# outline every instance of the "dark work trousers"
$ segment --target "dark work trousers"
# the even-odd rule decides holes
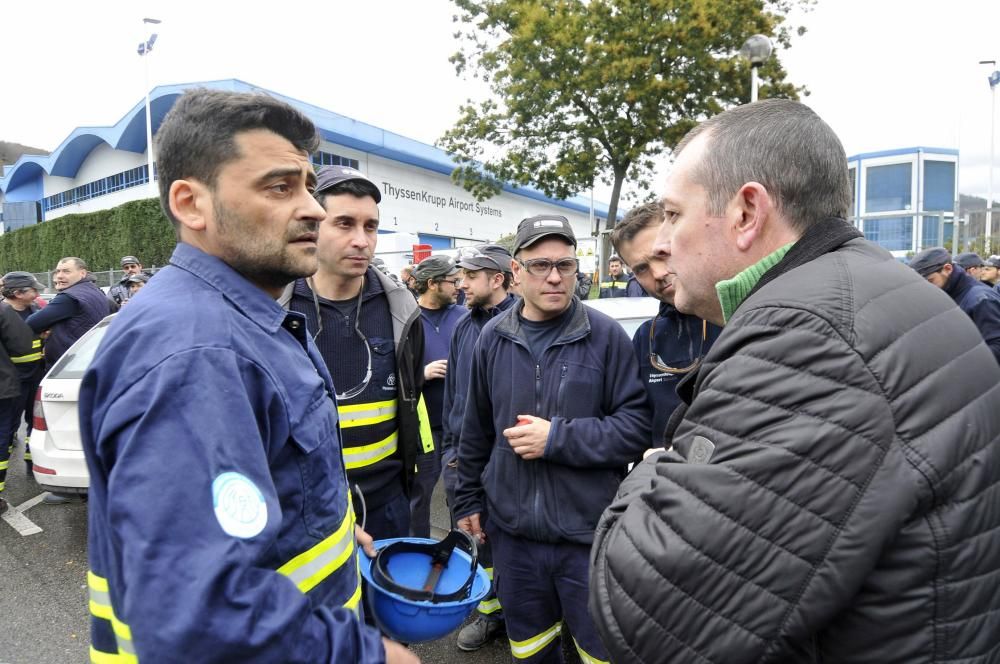
[[[442,480],[446,494],[452,528],[457,527],[453,509],[455,502],[455,488],[457,481],[456,450],[453,446],[443,452],[442,465]],[[503,620],[503,614],[501,605],[496,595],[495,582],[486,597],[477,606],[477,611],[485,617],[496,620]],[[489,539],[477,547],[479,563],[491,578],[495,580],[492,552]],[[481,514],[481,523],[485,523],[486,514]]]
[[[440,449],[443,430],[438,427],[431,430],[434,443],[434,450],[430,452],[421,452],[417,457],[417,470],[413,483],[410,501],[410,535],[416,537],[430,537],[430,523],[431,501],[434,488],[441,473],[441,454]]]
[[[542,663],[563,663],[561,633],[566,628],[572,635],[575,648],[584,662],[607,661],[608,657],[588,612],[589,545],[567,543],[549,544],[513,536],[487,523],[487,538],[492,541],[497,593],[503,606],[511,652],[519,662]]]
[[[4,491],[12,444],[11,432],[19,425],[19,414],[20,396],[0,400],[0,492]],[[4,434],[7,440],[3,439]]]
[[[18,412],[12,425],[11,442],[15,441],[22,415],[26,425],[25,440],[24,460],[30,471],[32,465],[30,452],[29,439],[33,429],[34,402],[37,389],[45,373],[43,360],[33,363],[33,371],[22,375],[20,379],[20,399],[18,407]],[[19,369],[26,365],[18,365]]]

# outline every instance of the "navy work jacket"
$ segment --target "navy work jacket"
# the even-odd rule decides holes
[[[458,449],[458,480],[456,490],[456,519],[484,511],[484,503],[491,523],[511,534],[541,542],[590,544],[600,515],[614,497],[626,465],[649,447],[650,415],[630,341],[618,322],[573,298],[571,315],[559,337],[536,364],[526,340],[519,315],[524,305],[523,299],[485,325],[474,350],[467,404]],[[502,433],[523,414],[549,419],[551,427],[542,459],[526,460],[517,455]]]
[[[457,443],[464,417],[465,405],[469,387],[470,371],[474,348],[483,327],[489,320],[510,308],[518,299],[509,293],[506,298],[492,308],[474,307],[457,324],[453,334],[448,357],[448,369],[445,379],[444,399],[442,425],[443,426],[442,451],[450,449]]]
[[[307,333],[303,315],[283,310],[274,300],[220,260],[184,243],[178,245],[168,266],[113,321],[83,381],[79,402],[81,431],[90,476],[89,533],[91,641],[96,652],[135,655],[139,661],[172,662],[267,661],[296,662],[381,662],[385,655],[378,633],[357,618],[360,588],[354,530],[330,375]]]
[[[652,364],[650,349],[650,330],[654,332],[653,349],[662,365],[674,368],[686,368],[705,355],[722,332],[722,328],[710,323],[703,326],[703,321],[695,316],[681,313],[669,303],[661,302],[656,318],[643,323],[633,336],[633,345],[653,415],[652,422],[652,447],[657,448],[666,446],[664,435],[670,416],[681,402],[676,390],[678,382],[685,374],[664,372]]]
[[[1000,293],[974,278],[957,264],[953,266],[953,271],[945,285],[944,290],[973,321],[981,333],[986,344],[1000,364]]]

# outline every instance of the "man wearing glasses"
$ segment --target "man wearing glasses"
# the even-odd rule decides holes
[[[445,379],[442,455],[443,482],[449,507],[453,511],[455,507],[455,484],[457,480],[457,446],[465,411],[466,396],[469,390],[470,370],[474,347],[482,329],[489,320],[510,308],[516,300],[508,291],[512,280],[511,253],[499,245],[488,244],[462,249],[457,265],[463,269],[462,289],[470,308],[469,315],[459,321],[453,335],[448,358],[449,370]],[[458,649],[465,651],[476,651],[505,630],[501,607],[493,589],[488,596],[479,603],[475,620],[460,631],[457,638]],[[492,554],[488,541],[479,547],[479,560],[489,574],[493,574]]]
[[[652,442],[654,448],[665,447],[664,434],[669,417],[681,402],[676,390],[680,378],[697,368],[701,360],[723,329],[692,315],[679,312],[673,305],[674,291],[674,276],[667,268],[663,257],[654,255],[652,251],[653,242],[664,219],[663,206],[655,202],[632,209],[615,228],[611,236],[612,245],[630,268],[637,281],[648,294],[661,302],[657,316],[641,325],[633,337],[633,344],[639,364],[641,375],[653,413]]]
[[[408,290],[371,265],[377,240],[381,194],[376,185],[356,169],[332,165],[318,170],[315,195],[327,214],[319,225],[317,245],[318,271],[311,277],[298,280],[286,290],[279,302],[306,316],[307,326],[331,374],[335,386],[348,482],[354,491],[354,507],[367,532],[376,540],[408,536],[410,527],[409,497],[414,483],[414,468],[420,448],[417,408],[423,382],[423,334],[419,310]]]
[[[445,378],[448,372],[448,354],[452,336],[458,322],[466,312],[465,308],[455,304],[461,281],[460,270],[450,256],[429,256],[414,267],[413,271],[424,335],[423,370],[424,383],[423,395],[432,438],[432,445],[426,446],[417,458],[417,473],[410,501],[411,519],[410,535],[420,537],[430,537],[430,509],[432,492],[441,472],[442,419]]]
[[[627,464],[649,446],[650,415],[629,338],[614,320],[583,305],[574,295],[578,265],[575,255],[576,239],[569,222],[562,216],[539,215],[520,222],[514,244],[513,276],[520,284],[522,300],[485,324],[473,352],[468,395],[458,448],[458,479],[454,512],[460,528],[492,546],[497,594],[503,607],[512,654],[521,661],[540,662],[558,656],[564,619],[583,661],[608,660],[587,610],[589,552],[598,518],[614,496]]]

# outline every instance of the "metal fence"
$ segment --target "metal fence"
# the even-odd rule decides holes
[[[90,271],[89,274],[94,280],[97,286],[107,289],[116,284],[127,274],[121,270],[111,270],[103,271]],[[54,291],[52,276],[51,272],[34,273],[34,276],[40,283],[46,286],[46,291],[50,292]],[[143,267],[144,272],[155,274],[162,266]]]

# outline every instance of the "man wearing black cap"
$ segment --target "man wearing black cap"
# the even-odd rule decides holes
[[[999,363],[1000,361],[1000,294],[968,273],[961,265],[952,262],[950,253],[942,247],[935,247],[920,252],[911,259],[909,265],[930,283],[946,292],[954,301],[974,322]],[[980,266],[984,263],[974,254],[959,254],[967,264],[973,265],[978,262]]]
[[[518,226],[511,265],[523,299],[485,324],[473,352],[468,393],[458,448],[458,476],[454,512],[460,528],[492,544],[498,596],[502,602],[512,654],[526,661],[546,661],[557,656],[564,619],[584,662],[608,659],[587,610],[589,551],[600,512],[612,501],[627,464],[649,446],[650,415],[630,340],[616,321],[587,307],[573,296],[578,266],[575,234],[565,217],[544,215],[524,219]]]
[[[147,277],[152,276],[142,271],[142,266],[138,259],[134,256],[129,255],[122,258],[120,264],[124,274],[121,280],[109,289],[108,296],[119,305],[128,300],[131,295],[131,291],[129,279],[134,275],[143,274]]]
[[[977,280],[981,280],[981,271],[985,264],[982,258],[976,252],[964,252],[956,255],[953,262],[964,269],[972,277]]]
[[[984,260],[984,265],[980,272],[980,280],[990,286],[996,288],[1000,279],[1000,256],[992,255]]]
[[[7,502],[3,497],[10,455],[12,451],[11,436],[16,431],[23,405],[21,395],[21,381],[18,369],[13,360],[27,355],[33,351],[32,345],[33,333],[11,305],[0,304],[0,515],[8,510]],[[34,288],[35,280],[29,274],[26,280],[19,276],[27,273],[9,273],[4,278],[3,293],[23,289],[26,281],[30,284],[27,288]],[[8,279],[12,285],[8,287]]]
[[[315,196],[326,212],[317,241],[318,271],[310,278],[299,279],[285,290],[278,302],[307,317],[307,326],[334,380],[343,439],[343,453],[349,484],[355,492],[354,507],[375,540],[408,536],[410,528],[410,497],[414,482],[414,469],[421,446],[418,408],[423,382],[423,334],[418,307],[408,290],[371,265],[377,241],[381,192],[360,170],[332,165],[318,170]]]
[[[414,285],[418,298],[424,335],[423,370],[424,382],[422,390],[427,421],[430,428],[430,439],[423,440],[424,446],[417,459],[417,472],[410,499],[411,515],[410,534],[417,537],[430,537],[430,507],[433,490],[441,471],[442,414],[445,378],[448,372],[448,351],[456,324],[466,312],[466,308],[455,305],[461,281],[460,272],[451,256],[439,255],[425,258],[413,269]]]
[[[465,403],[469,388],[473,350],[484,325],[494,317],[509,309],[516,300],[508,291],[512,277],[512,255],[500,245],[486,244],[460,250],[457,266],[463,269],[462,287],[470,313],[458,322],[453,335],[448,356],[448,371],[445,378],[443,430],[442,443],[443,481],[449,507],[453,512],[455,506],[455,486],[457,479],[457,445],[465,412]],[[457,640],[458,647],[465,651],[476,651],[504,630],[502,610],[493,588],[489,595],[479,603],[475,620],[460,631]],[[479,559],[489,574],[493,575],[492,554],[489,541],[479,547]]]
[[[24,459],[28,472],[32,470],[30,447],[30,436],[32,432],[34,396],[39,384],[45,372],[45,365],[42,350],[42,338],[37,334],[33,333],[31,352],[10,357],[16,368],[20,383],[20,400],[11,423],[11,444],[16,443],[16,435],[22,415],[26,425]],[[35,279],[34,275],[28,272],[11,272],[3,276],[2,289],[3,303],[15,311],[23,321],[41,308],[36,302],[39,293],[45,287]]]

